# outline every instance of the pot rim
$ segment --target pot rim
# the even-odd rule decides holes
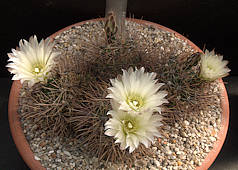
[[[14,141],[19,152],[23,159],[29,167],[30,169],[37,170],[45,170],[45,168],[41,165],[40,161],[34,159],[34,155],[26,139],[20,124],[19,117],[17,110],[18,108],[18,101],[20,90],[22,86],[20,82],[15,80],[12,85],[9,97],[8,110],[8,114],[11,133]],[[218,133],[217,141],[215,141],[213,145],[213,149],[209,152],[205,159],[202,163],[203,164],[195,169],[200,170],[208,169],[212,164],[218,155],[220,151],[225,140],[228,128],[229,122],[229,105],[227,93],[222,79],[219,80],[221,95],[221,103],[222,115],[220,131]],[[169,32],[174,33],[176,37],[183,40],[188,43],[188,45],[192,47],[195,51],[204,53],[203,51],[188,39],[183,36],[175,31],[163,26],[159,24],[148,21],[137,19],[127,18],[127,20],[141,24],[149,25],[162,30]],[[73,24],[62,29],[61,29],[50,36],[48,36],[52,39],[62,32],[69,29],[74,26],[82,25],[88,22],[103,21],[105,18],[97,18],[95,19],[87,20]]]

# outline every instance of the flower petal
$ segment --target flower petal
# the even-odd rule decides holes
[[[51,43],[49,38],[45,40],[41,40],[39,44],[36,36],[32,36],[31,38],[30,36],[29,42],[25,40],[20,40],[19,43],[19,50],[12,49],[12,53],[8,53],[9,60],[7,61],[11,62],[6,65],[9,69],[8,69],[12,74],[16,74],[13,77],[14,80],[20,80],[22,84],[25,81],[27,81],[29,87],[33,86],[36,83],[40,81],[44,81],[47,77],[45,77],[50,75],[48,74],[52,67],[54,63],[54,58],[59,54],[58,52],[54,52],[52,51],[53,45],[53,43]]]

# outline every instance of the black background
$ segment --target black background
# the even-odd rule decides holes
[[[215,170],[233,170],[238,169],[238,139],[237,135],[238,127],[237,121],[238,117],[237,113],[238,109],[237,105],[238,95],[238,84],[237,49],[238,28],[237,24],[238,12],[238,0],[128,0],[127,15],[158,23],[174,30],[184,35],[202,49],[205,48],[211,50],[215,48],[216,52],[224,55],[224,59],[229,60],[229,68],[231,68],[231,76],[224,80],[228,82],[226,86],[228,91],[230,106],[230,123],[227,138],[221,152],[212,167],[208,169]],[[11,85],[10,76],[5,67],[8,58],[7,53],[17,46],[20,39],[26,39],[35,34],[39,39],[47,37],[53,33],[67,26],[81,21],[100,17],[104,17],[105,5],[105,0],[0,0],[0,100],[0,147],[0,170],[27,170],[26,166],[20,157],[11,138],[8,122],[7,113],[7,108],[8,96]]]
[[[235,64],[237,60],[237,38],[238,28],[237,24],[238,10],[238,2],[235,0],[128,0],[127,15],[155,22],[170,28],[184,35],[202,49],[205,47],[210,50],[214,49],[218,53],[223,54],[225,59],[230,61],[229,66],[232,70],[231,75],[238,75],[238,69]],[[1,68],[0,77],[9,77],[8,71],[4,68],[7,63],[7,53],[17,46],[20,39],[27,39],[32,35],[36,34],[39,39],[45,38],[60,29],[77,22],[98,17],[104,17],[105,5],[105,0],[20,0],[0,0],[0,15],[1,19],[0,36],[0,48]]]

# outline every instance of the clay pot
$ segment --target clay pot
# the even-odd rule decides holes
[[[8,112],[10,127],[13,139],[19,152],[23,159],[29,167],[30,169],[35,170],[41,170],[45,169],[40,163],[40,162],[34,159],[34,155],[30,148],[30,147],[25,137],[22,129],[20,124],[18,112],[17,113],[18,107],[18,103],[19,93],[22,86],[19,81],[14,81],[12,85],[10,95],[9,97]],[[218,134],[218,140],[214,144],[213,149],[209,153],[205,159],[201,166],[196,168],[198,170],[204,170],[209,168],[216,158],[221,149],[225,139],[227,133],[229,121],[229,104],[226,90],[222,79],[220,79],[219,83],[221,90],[221,97],[222,117],[221,126],[220,130]],[[202,52],[198,47],[186,38],[178,33],[170,29],[155,23],[150,22],[142,20],[134,19],[128,19],[131,21],[152,26],[175,34],[179,38],[187,41],[188,43],[195,51]],[[69,29],[73,26],[76,26],[84,24],[87,22],[91,22],[100,20],[104,19],[92,19],[94,20],[85,21],[69,26],[57,32],[50,36],[52,38],[64,31]]]

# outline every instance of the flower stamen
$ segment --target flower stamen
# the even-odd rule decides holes
[[[40,71],[41,70],[37,67],[34,69],[35,73],[39,73]]]
[[[33,65],[32,69],[32,73],[36,75],[38,75],[43,72],[43,68],[45,67],[40,64],[36,64],[34,65]]]
[[[133,127],[132,123],[130,122],[128,122],[127,127],[130,129],[134,128]]]
[[[132,95],[128,96],[126,101],[129,106],[132,110],[137,111],[142,107],[143,107],[144,103],[144,101],[142,97],[138,95]]]

